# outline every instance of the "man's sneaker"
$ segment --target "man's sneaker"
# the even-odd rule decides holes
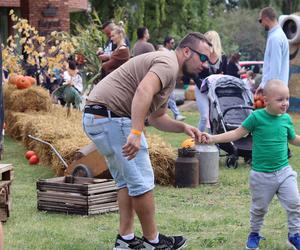
[[[175,119],[175,120],[182,121],[186,119],[186,117],[181,115],[177,115]]]
[[[298,233],[292,236],[290,235],[288,235],[288,245],[294,249],[295,250],[300,250],[300,236]]]
[[[248,237],[248,239],[246,245],[246,249],[254,250],[258,250],[259,248],[260,239],[261,240],[265,240],[265,238],[261,236],[257,233],[253,232],[251,232]]]
[[[118,234],[116,239],[115,246],[113,249],[114,250],[120,250],[137,249],[143,249],[143,241],[139,238],[135,236],[132,240],[126,240],[124,239]]]
[[[144,242],[143,244],[144,248],[141,249],[145,250],[176,250],[183,249],[186,245],[187,239],[181,236],[170,236],[168,237],[164,235],[160,234],[159,235],[159,242],[157,243],[151,243],[145,238],[144,237],[142,238]]]

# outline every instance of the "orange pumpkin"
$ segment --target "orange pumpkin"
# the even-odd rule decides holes
[[[181,145],[182,148],[191,148],[195,146],[195,142],[194,139],[190,138],[189,138],[185,140],[184,140]]]
[[[29,76],[25,76],[25,78],[29,80],[31,84],[31,86],[34,85],[36,85],[36,79],[33,77]]]
[[[19,78],[18,78],[16,83],[16,87],[19,89],[25,89],[31,87],[31,83],[30,80],[23,76]]]
[[[19,79],[20,78],[24,76],[16,74],[12,74],[10,75],[9,76],[8,83],[13,85],[17,85],[16,84]]]

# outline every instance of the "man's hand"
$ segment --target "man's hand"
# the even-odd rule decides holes
[[[133,135],[135,134],[130,133],[128,137],[127,136],[127,141],[125,145],[122,148],[122,152],[125,157],[127,157],[128,160],[130,160],[134,158],[138,152],[140,148],[141,140],[141,136]]]
[[[196,128],[187,124],[184,124],[184,130],[183,132],[191,137],[195,140],[195,143],[201,143],[201,137],[202,133]]]

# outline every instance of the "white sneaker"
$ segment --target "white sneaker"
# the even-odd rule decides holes
[[[180,121],[182,121],[186,119],[186,117],[181,115],[177,115],[179,116],[176,116],[175,120]]]

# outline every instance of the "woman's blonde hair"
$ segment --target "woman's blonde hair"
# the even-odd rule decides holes
[[[223,51],[219,34],[216,31],[212,30],[207,32],[203,35],[211,42],[214,53],[216,54],[219,59],[221,58]]]
[[[123,39],[125,39],[126,35],[125,30],[123,26],[124,26],[124,24],[121,20],[118,24],[119,25],[115,25],[113,29],[113,31],[122,36],[120,37]]]

